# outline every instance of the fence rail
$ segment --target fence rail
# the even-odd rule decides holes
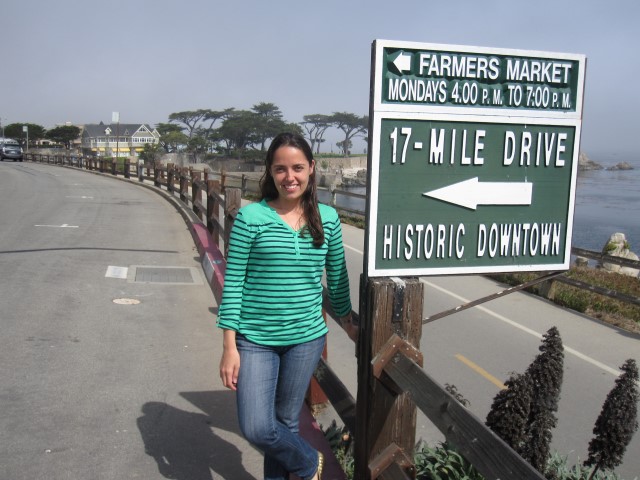
[[[461,454],[487,479],[541,480],[545,478],[514,451],[502,440],[426,373],[414,359],[421,355],[410,344],[394,334],[373,361],[373,367],[376,378],[397,394],[409,392],[418,407],[444,435],[448,444],[452,446]]]

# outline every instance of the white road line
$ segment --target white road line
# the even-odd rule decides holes
[[[364,253],[358,249],[355,248],[345,244],[344,243],[344,247],[353,251],[361,255],[365,254]]]
[[[474,307],[495,318],[537,338],[542,339],[542,334],[520,324],[483,306]],[[564,345],[564,350],[580,359],[585,361],[617,377],[621,372],[606,365],[568,346]],[[459,300],[462,304],[472,301],[422,278],[419,280],[426,285]],[[344,247],[363,255],[365,252],[345,244]]]
[[[499,320],[523,331],[541,340],[543,335],[535,331],[482,306],[476,306],[474,307]],[[564,350],[589,363],[602,369],[603,370],[616,376],[620,375],[621,372],[610,367],[568,346],[564,345]],[[471,300],[465,298],[430,282],[424,279],[420,279],[421,282],[441,292],[449,295],[457,299],[462,303],[469,303]]]
[[[78,228],[80,227],[66,224],[61,224],[63,225],[33,225],[36,227],[42,227],[61,228]]]

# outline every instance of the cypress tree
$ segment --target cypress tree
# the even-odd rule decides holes
[[[502,390],[495,396],[486,420],[486,425],[518,453],[522,454],[526,438],[525,431],[530,411],[531,395],[531,388],[529,378],[523,374],[513,374],[505,383],[506,388]]]
[[[555,414],[557,411],[563,377],[564,350],[558,329],[554,326],[547,331],[539,348],[540,352],[525,373],[530,377],[532,392],[532,400],[526,428],[526,442],[522,456],[535,468],[544,475],[549,455],[552,436],[552,430],[557,424],[557,418]]]
[[[591,441],[588,448],[589,454],[587,459],[584,463],[585,466],[595,466],[590,478],[600,469],[613,469],[621,463],[626,449],[638,427],[637,406],[639,397],[638,386],[638,368],[634,359],[628,359],[620,368],[623,372],[616,380],[614,386],[607,396],[593,430],[595,436]]]

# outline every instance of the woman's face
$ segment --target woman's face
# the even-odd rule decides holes
[[[275,186],[279,194],[279,200],[289,202],[299,202],[308,185],[310,177],[314,170],[315,163],[313,160],[309,162],[304,154],[300,149],[290,146],[281,146],[274,153],[273,160],[270,170],[272,176],[274,180]]]

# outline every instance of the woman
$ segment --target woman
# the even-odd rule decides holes
[[[355,334],[350,322],[351,304],[340,222],[335,209],[317,202],[314,159],[309,144],[298,134],[282,133],[273,140],[267,153],[265,173],[261,181],[261,201],[240,208],[231,232],[222,302],[219,309],[218,326],[223,329],[223,352],[220,364],[220,375],[224,385],[237,392],[237,403],[240,428],[247,439],[264,452],[264,478],[268,480],[285,480],[291,472],[304,480],[321,480],[323,457],[298,435],[299,415],[310,379],[324,348],[327,327],[322,316],[322,275],[326,271],[327,287],[333,309],[351,336]]]

